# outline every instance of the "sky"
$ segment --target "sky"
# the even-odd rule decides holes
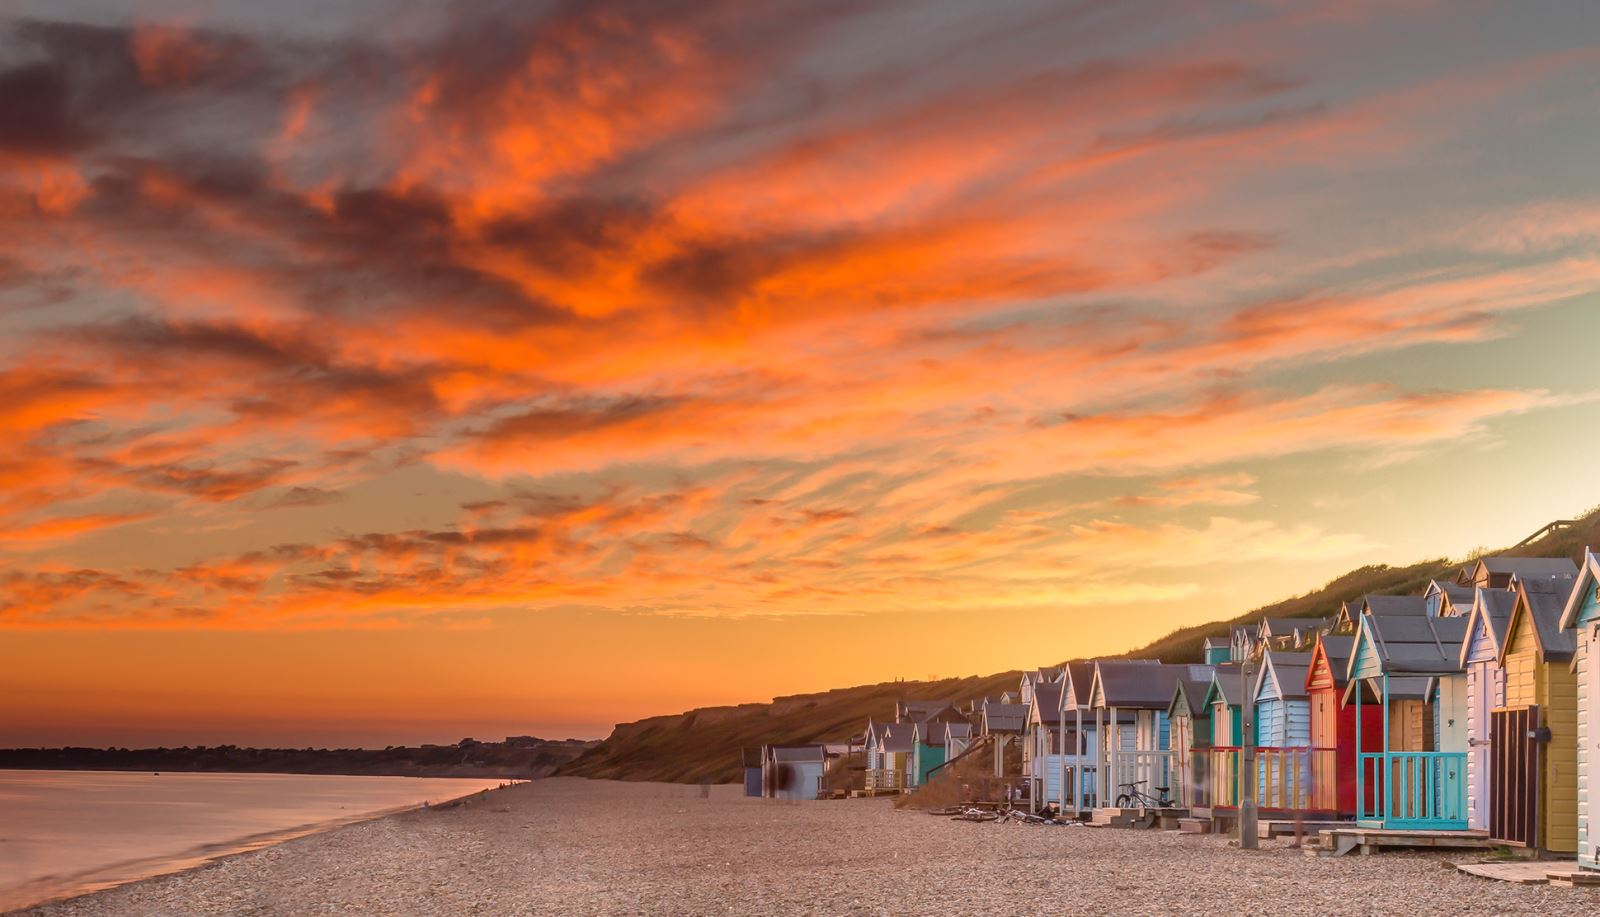
[[[837,2],[354,3],[16,0],[0,18],[0,745],[389,745],[523,734],[598,738],[621,720],[852,684],[987,673],[1109,652],[1309,590],[1361,564],[1466,556],[1600,504],[1592,457],[1600,405],[1593,350],[1600,337],[1600,7],[1588,2]]]

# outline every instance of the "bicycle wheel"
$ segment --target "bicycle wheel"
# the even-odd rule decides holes
[[[1127,794],[1122,794],[1117,797],[1115,804],[1115,808],[1133,808],[1133,798]]]

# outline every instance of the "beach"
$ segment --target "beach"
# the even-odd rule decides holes
[[[1417,853],[1315,860],[1277,840],[1256,851],[1239,851],[1222,838],[1153,831],[964,823],[892,807],[888,799],[793,803],[744,798],[736,786],[701,787],[559,778],[517,785],[451,806],[399,813],[218,860],[209,865],[23,911],[30,917],[177,914],[219,915],[400,914],[432,915],[797,914],[1204,914],[1232,913],[1246,899],[1252,914],[1592,914],[1600,904],[1598,890],[1511,885],[1459,874],[1445,857]]]

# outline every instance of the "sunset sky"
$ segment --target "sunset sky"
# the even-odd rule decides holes
[[[886,679],[986,673],[1112,651],[1318,586],[1354,565],[1468,554],[1600,503],[1594,458],[1600,419],[1600,5],[1257,0],[1244,3],[804,2],[474,3],[11,0],[0,26],[0,744],[391,744],[524,734],[594,737],[639,716]]]

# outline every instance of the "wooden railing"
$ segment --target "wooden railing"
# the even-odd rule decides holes
[[[1358,819],[1381,822],[1385,828],[1456,830],[1468,828],[1466,772],[1466,752],[1395,752],[1386,753],[1363,753],[1359,755],[1360,777],[1365,790],[1358,794]]]
[[[1107,800],[1113,800],[1125,791],[1124,786],[1135,783],[1141,791],[1153,796],[1160,796],[1157,787],[1170,786],[1172,752],[1165,750],[1119,750],[1108,755],[1108,776],[1111,781],[1105,788]]]
[[[1255,754],[1256,803],[1259,810],[1294,812],[1335,810],[1336,778],[1333,767],[1336,751],[1332,748],[1301,746],[1283,747],[1256,747]],[[1241,746],[1215,746],[1194,751],[1195,768],[1203,777],[1196,794],[1205,800],[1193,804],[1225,809],[1238,808],[1242,795],[1241,777],[1243,750]]]
[[[899,769],[885,768],[874,768],[866,770],[865,781],[866,791],[902,790],[907,787],[907,772]]]

